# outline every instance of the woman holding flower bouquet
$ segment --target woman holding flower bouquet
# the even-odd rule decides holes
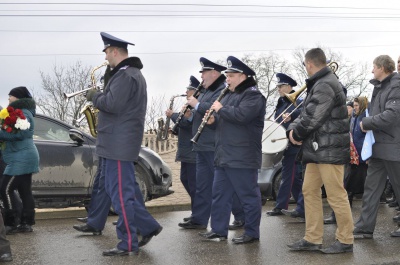
[[[2,146],[2,150],[3,160],[7,165],[3,174],[3,180],[1,185],[0,192],[4,205],[4,222],[7,234],[19,232],[33,232],[32,225],[35,225],[35,206],[31,188],[32,182],[32,174],[39,172],[39,154],[33,142],[34,120],[36,105],[31,95],[26,87],[15,87],[9,93],[9,106],[0,111],[0,122],[1,126],[0,135],[0,141],[3,141]],[[22,205],[22,211],[20,217],[16,209],[17,203],[12,195],[16,189],[21,197]]]

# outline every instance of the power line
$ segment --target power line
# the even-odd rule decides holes
[[[160,52],[149,52],[133,53],[139,55],[152,55],[173,54],[196,54],[219,53],[225,53],[232,52],[230,53],[238,52],[242,53],[243,52],[262,52],[285,51],[292,51],[296,49],[285,49],[269,49],[265,50],[261,49],[251,50],[236,50],[214,51],[182,51]],[[89,54],[76,54],[70,53],[72,54],[0,54],[0,57],[31,57],[52,56],[95,56],[104,55],[103,53]],[[346,49],[361,48],[382,47],[395,46],[399,46],[400,44],[385,44],[381,45],[372,45],[350,46],[345,46],[329,47],[335,49]]]
[[[345,33],[399,33],[400,30],[109,30],[115,33],[178,33],[250,33],[248,34],[255,33],[338,33],[336,32]],[[11,33],[98,33],[102,30],[84,30],[80,31],[74,30],[0,30],[0,32]]]
[[[0,14],[0,17],[86,17],[84,18],[91,17],[171,17],[194,18],[220,18],[229,19],[248,18],[255,19],[260,18],[279,19],[283,19],[282,15],[274,16],[258,16],[236,15],[206,15],[208,14],[200,15],[176,15],[172,14],[166,15],[155,14],[155,15],[150,14],[144,15],[138,15],[116,14],[40,14],[36,15],[32,14],[18,14],[8,15]],[[285,20],[302,19],[339,19],[372,20],[383,20],[400,19],[400,16],[395,16],[367,17],[355,16],[357,17],[345,16],[316,16],[296,16],[284,17]]]
[[[246,7],[269,8],[297,8],[320,9],[343,9],[366,10],[398,10],[400,9],[388,8],[365,7],[335,6],[324,7],[322,6],[314,6],[306,5],[302,6],[290,5],[286,6],[274,5],[245,4],[184,4],[148,4],[126,3],[104,3],[82,2],[79,3],[63,2],[56,3],[40,2],[33,3],[29,2],[22,2],[18,3],[10,2],[4,2],[0,4],[1,5],[87,5],[120,6],[179,6],[185,6],[208,7]]]

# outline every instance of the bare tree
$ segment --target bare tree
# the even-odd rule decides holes
[[[81,109],[85,103],[85,98],[80,96],[73,97],[68,100],[64,99],[64,93],[70,93],[82,90],[90,84],[90,66],[83,66],[81,62],[79,61],[69,67],[54,65],[52,74],[47,74],[41,71],[40,72],[42,83],[42,91],[35,91],[37,105],[40,110],[47,115],[69,123],[71,123],[73,119],[79,118]]]

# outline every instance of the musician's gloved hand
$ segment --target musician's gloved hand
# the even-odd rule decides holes
[[[93,97],[96,93],[97,91],[93,89],[94,90],[89,90],[86,95],[86,99],[89,101],[92,101]]]

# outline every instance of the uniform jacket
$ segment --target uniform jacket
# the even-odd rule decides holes
[[[4,174],[7,175],[14,176],[40,172],[39,171],[39,154],[33,140],[34,126],[35,128],[34,120],[36,105],[34,100],[30,98],[23,98],[13,102],[9,105],[16,109],[21,109],[30,124],[30,128],[26,130],[20,130],[16,133],[9,133],[3,130],[0,130],[0,141],[5,141],[5,148],[2,152],[4,162],[7,164]]]
[[[337,164],[338,165],[350,163],[350,147],[349,124],[346,103],[346,98],[344,94],[343,89],[335,75],[331,71],[329,67],[325,67],[306,80],[307,86],[307,96],[304,101],[304,105],[300,115],[296,120],[289,125],[287,133],[293,130],[293,138],[298,141],[302,141],[301,149],[298,155],[304,163]]]
[[[178,131],[178,149],[176,155],[176,161],[179,161],[189,163],[196,163],[196,152],[193,151],[193,143],[191,142],[192,136],[192,124],[188,122],[186,121],[188,120],[181,120],[179,124]],[[175,123],[179,113],[173,113],[171,117],[171,120]]]
[[[290,124],[298,117],[301,111],[301,106],[296,109],[291,115],[291,121],[287,122],[288,123],[283,123],[283,119],[281,115],[285,110],[285,113],[290,113],[297,107],[293,105],[291,101],[284,96],[285,97],[279,97],[276,107],[275,111],[275,115],[276,123],[282,123],[281,125],[286,129],[287,129]],[[293,155],[297,154],[300,149],[300,147],[296,145],[289,143],[287,148],[284,153],[285,157],[287,155]],[[295,101],[297,106],[303,101],[299,99]],[[290,93],[296,92],[293,90]],[[278,119],[276,117],[280,116]]]
[[[261,167],[261,141],[264,125],[264,119],[266,108],[266,102],[265,98],[260,92],[256,86],[256,81],[252,78],[248,78],[237,86],[234,92],[229,91],[221,101],[222,107],[215,116],[216,132],[215,165],[220,167],[239,168],[248,168],[257,169]]]
[[[140,70],[143,66],[139,58],[135,57],[130,57],[119,63],[110,73],[111,77],[108,82],[104,93],[98,92],[94,95],[92,100],[95,107],[99,109],[96,148],[96,154],[102,157],[115,160],[130,161],[137,161],[144,132],[144,123],[147,104],[147,100],[146,81]]]
[[[209,110],[211,106],[218,97],[223,89],[226,85],[225,82],[226,78],[224,75],[220,75],[215,82],[206,89],[203,88],[198,98],[199,103],[197,110],[194,111],[192,131],[193,135],[195,135],[198,129],[207,110]],[[197,144],[193,144],[193,151],[214,151],[215,147],[215,131],[207,126],[205,126],[197,142]]]
[[[369,81],[374,85],[370,106],[369,104],[369,117],[364,117],[362,120],[363,128],[366,130],[372,130],[375,138],[375,143],[372,150],[372,157],[392,161],[400,161],[400,82],[400,78],[398,73],[393,73],[380,82],[377,80],[373,80]]]

